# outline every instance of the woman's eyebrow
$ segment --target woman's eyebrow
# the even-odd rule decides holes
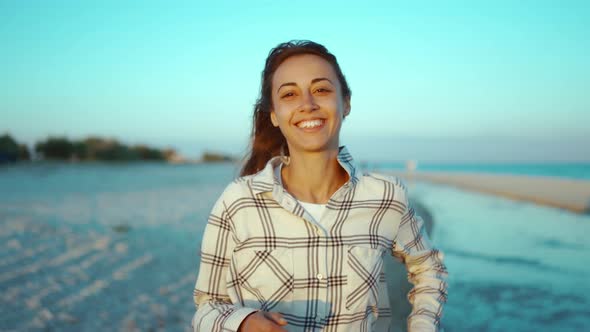
[[[323,77],[319,77],[321,78],[316,78],[311,81],[312,84],[321,81],[325,80],[329,82],[333,85],[333,83],[330,79]]]
[[[278,87],[277,92],[283,87],[286,86],[297,86],[296,83],[292,82],[287,82],[289,83],[285,83],[279,86],[279,89]]]
[[[333,83],[330,79],[323,77],[319,77],[321,78],[316,78],[312,79],[311,83],[313,84],[318,82],[321,81],[325,80],[329,82],[333,85]],[[289,82],[281,84],[277,90],[277,93],[282,87],[287,86],[297,86],[297,84],[293,82]]]

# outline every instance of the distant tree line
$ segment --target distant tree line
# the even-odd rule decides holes
[[[73,161],[166,161],[174,163],[199,162],[199,160],[188,160],[176,153],[175,149],[158,149],[142,145],[127,146],[114,139],[108,139],[97,137],[91,137],[81,140],[71,140],[65,137],[50,137],[46,139],[35,143],[33,149],[35,153],[35,159],[44,160]],[[19,143],[8,134],[3,134],[0,138],[0,163],[32,160],[32,156],[26,144]],[[236,162],[238,159],[230,155],[213,152],[203,152],[200,162]]]
[[[166,155],[167,151],[162,151],[142,145],[130,146],[125,145],[114,139],[107,139],[92,137],[79,141],[71,141],[63,137],[50,137],[47,140],[35,143],[35,150],[43,159],[62,160],[88,160],[111,161],[160,160],[166,160]]]
[[[228,155],[212,152],[204,152],[202,155],[201,160],[204,162],[235,162],[236,158],[233,157]]]
[[[28,148],[26,144],[20,144],[13,139],[10,135],[6,134],[1,136],[0,137],[0,163],[5,162],[12,162],[22,160],[30,160],[31,157]]]
[[[106,139],[95,137],[90,137],[83,140],[70,140],[64,137],[50,137],[43,141],[35,142],[34,149],[39,159],[50,160],[89,161],[162,161],[167,160],[176,156],[176,152],[172,149],[161,150],[142,145],[128,146],[119,142],[114,139]],[[25,144],[18,144],[9,134],[0,136],[0,162],[26,160],[31,160],[28,148]]]

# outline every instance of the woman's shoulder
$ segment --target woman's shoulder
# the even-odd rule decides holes
[[[242,176],[235,178],[230,182],[226,186],[224,190],[224,195],[232,195],[245,193],[251,191],[249,190],[252,186],[252,175],[248,175],[246,176]]]
[[[360,182],[362,190],[360,191],[365,195],[371,197],[375,196],[381,199],[385,196],[391,195],[389,197],[396,201],[400,202],[405,205],[407,205],[407,196],[408,198],[407,186],[401,178],[395,175],[384,173],[371,172],[367,173],[364,173]]]
[[[240,198],[246,196],[252,196],[253,192],[256,192],[257,187],[256,176],[258,173],[254,174],[241,176],[235,178],[227,184],[221,196],[227,199],[235,199]]]
[[[392,174],[388,174],[373,172],[367,172],[363,174],[363,178],[365,181],[384,182],[390,183],[407,191],[407,187],[404,182],[403,179],[397,176]]]

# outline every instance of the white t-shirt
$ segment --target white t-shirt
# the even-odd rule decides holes
[[[316,222],[321,224],[321,214],[322,216],[324,209],[325,211],[326,204],[319,204],[304,202],[300,200],[297,200],[306,211],[313,217]],[[281,186],[283,186],[281,172],[283,164],[280,164],[280,166],[275,168],[275,174],[278,179]]]
[[[320,221],[321,215],[322,215],[325,208],[326,204],[321,204],[309,203],[298,200],[298,201],[309,214],[314,218],[316,222],[321,223]]]

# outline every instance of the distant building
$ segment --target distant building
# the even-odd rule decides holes
[[[166,161],[173,164],[186,163],[187,159],[181,155],[176,152],[175,150],[171,149],[167,149],[163,151]]]

